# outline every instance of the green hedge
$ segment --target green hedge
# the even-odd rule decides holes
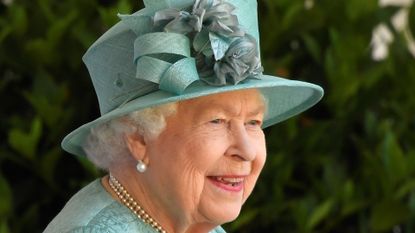
[[[391,19],[401,8],[396,6],[380,7],[377,0],[350,0],[346,1],[318,0],[263,0],[259,2],[260,12],[262,57],[266,73],[313,82],[323,86],[327,92],[323,100],[314,108],[301,115],[266,130],[268,145],[267,163],[253,194],[244,207],[241,215],[236,221],[225,226],[229,232],[354,232],[415,232],[415,104],[415,60],[407,48],[408,35],[394,29]],[[0,5],[0,78],[1,117],[0,180],[0,233],[41,232],[70,196],[83,186],[102,174],[88,162],[65,153],[59,148],[62,137],[76,127],[93,119],[99,114],[97,103],[86,69],[81,62],[81,56],[96,38],[117,21],[116,13],[130,13],[141,8],[143,3],[130,0],[81,0],[63,1],[41,0],[1,0]],[[385,23],[392,33],[393,39],[389,45],[389,55],[379,62],[372,59],[372,32],[379,23]],[[415,4],[409,7],[409,30],[415,31]]]

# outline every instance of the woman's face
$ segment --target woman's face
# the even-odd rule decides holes
[[[251,193],[265,162],[266,154],[264,134],[261,127],[265,109],[262,98],[257,90],[252,89],[225,93],[180,102],[176,114],[168,118],[166,128],[157,138],[146,143],[146,156],[149,162],[148,169],[144,174],[149,181],[148,191],[152,193],[152,198],[163,206],[163,211],[168,211],[170,216],[174,216],[174,221],[198,222],[217,225],[234,220],[239,214],[242,205]]]

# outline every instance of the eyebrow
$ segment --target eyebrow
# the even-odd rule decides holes
[[[213,111],[218,110],[222,111],[226,114],[233,115],[237,115],[236,111],[233,111],[234,108],[229,107],[226,105],[219,103],[210,102],[210,103],[206,104],[210,107],[208,108],[207,108],[203,111]],[[255,108],[247,113],[248,116],[255,116],[261,114],[259,113],[263,113],[265,116],[265,105],[261,103]]]
[[[265,108],[264,104],[260,104],[258,107],[253,110],[249,112],[248,113],[249,116],[253,116],[261,114],[261,113],[265,115]]]

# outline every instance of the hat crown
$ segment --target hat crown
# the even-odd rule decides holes
[[[322,88],[313,84],[264,75],[260,73],[254,78],[246,78],[246,74],[256,74],[259,60],[259,38],[256,0],[143,0],[146,7],[132,15],[120,16],[122,21],[112,27],[93,44],[84,55],[83,60],[88,69],[97,95],[102,116],[97,119],[82,126],[67,135],[62,142],[62,147],[68,152],[79,155],[85,155],[82,146],[93,128],[103,123],[134,111],[162,104],[180,101],[224,92],[255,88],[260,91],[266,99],[267,113],[264,117],[263,128],[278,123],[307,109],[320,100],[323,95]],[[204,82],[192,82],[191,77],[207,77],[202,75],[203,69],[196,69],[195,64],[207,64],[206,60],[214,61],[213,69],[217,79],[223,81],[224,74],[228,75],[225,84],[219,87],[214,87]],[[204,42],[211,47],[205,50]],[[235,85],[227,85],[233,79]],[[210,66],[202,66],[202,68],[213,68]],[[194,30],[189,33],[189,28]]]
[[[164,84],[152,82],[152,77],[156,77],[156,74],[165,72],[169,67],[164,63],[151,63],[151,58],[155,56],[150,54],[150,59],[143,59],[138,62],[142,69],[138,71],[136,53],[140,53],[143,51],[137,51],[136,41],[138,37],[151,33],[156,34],[152,31],[154,14],[159,11],[167,9],[175,9],[180,10],[186,8],[191,9],[196,0],[144,0],[145,8],[131,15],[141,18],[134,21],[134,29],[122,22],[120,22],[109,30],[103,35],[92,45],[84,56],[83,59],[89,71],[97,96],[102,115],[122,106],[133,99],[161,89],[160,86],[167,86],[167,88],[179,89],[183,87],[176,87],[175,81],[168,84]],[[233,5],[237,8],[231,12],[237,16],[240,26],[246,33],[255,38],[259,49],[259,36],[258,25],[257,4],[257,0],[210,0],[217,2],[225,2]],[[177,75],[184,80],[179,80],[188,85],[192,82],[182,78],[193,76],[197,76],[196,68],[188,68],[192,66],[191,60],[187,60],[179,65],[188,67],[185,72]],[[183,56],[183,54],[191,54],[186,51],[174,52],[170,59],[167,54],[162,54],[165,60],[174,59],[175,56]],[[155,41],[151,38],[144,41],[140,37],[140,41],[147,47],[151,46],[151,43],[159,43],[159,45],[154,45],[155,48],[160,45],[160,41]],[[172,41],[168,41],[168,37],[164,37],[164,46],[168,45],[172,50],[176,51],[174,47],[178,40]],[[145,76],[147,80],[142,80],[136,76]],[[167,75],[166,80],[173,79],[171,75]],[[180,43],[185,44],[186,40],[182,38]],[[177,70],[171,69],[173,73],[178,73]],[[162,34],[157,37],[163,39]],[[171,36],[175,38],[180,37],[176,35]]]

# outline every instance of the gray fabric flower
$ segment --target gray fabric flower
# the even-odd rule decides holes
[[[153,18],[154,24],[157,28],[166,32],[187,34],[192,41],[193,56],[196,60],[197,68],[201,79],[211,85],[226,85],[228,81],[234,84],[238,83],[249,77],[254,78],[262,72],[262,67],[260,61],[257,45],[255,38],[248,34],[239,27],[239,22],[237,16],[231,13],[236,9],[232,4],[222,0],[196,0],[191,11],[172,9],[167,9],[156,12]]]
[[[198,21],[197,29],[196,31],[200,32],[203,25],[207,28],[209,32],[213,32],[221,36],[229,37],[242,36],[245,34],[239,27],[239,22],[236,15],[231,13],[236,9],[233,5],[222,0],[196,0],[193,10],[193,14],[196,15],[201,16]]]
[[[231,13],[235,8],[233,5],[222,0],[196,0],[191,13],[185,10],[167,9],[156,12],[154,18],[154,25],[163,27],[164,31],[186,34],[193,31],[200,32],[204,26],[207,28],[209,32],[213,32],[219,35],[228,37],[231,36],[243,36],[244,32],[239,27],[239,23],[237,17]]]
[[[154,25],[157,27],[161,27],[166,32],[171,32],[183,34],[186,34],[193,31],[194,30],[194,26],[193,26],[196,22],[194,18],[189,12],[185,11],[180,11],[176,9],[164,9],[166,10],[159,11],[155,13],[154,18]]]
[[[263,72],[263,68],[262,68],[255,38],[247,34],[245,36],[237,39],[231,44],[224,57],[220,60],[215,63],[214,67],[214,71],[216,75],[217,79],[213,84],[218,85],[225,85],[229,78],[235,85],[249,77],[254,78]]]

